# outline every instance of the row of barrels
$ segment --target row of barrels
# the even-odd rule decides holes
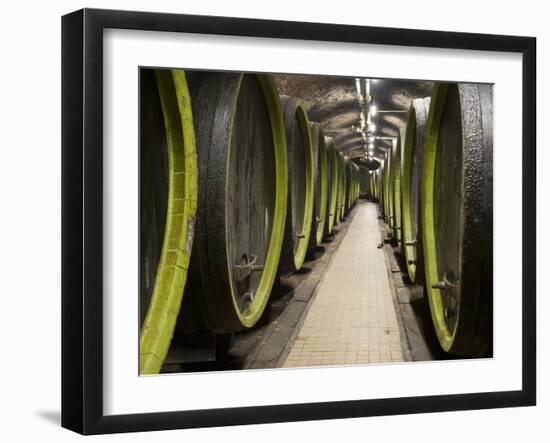
[[[369,198],[379,201],[379,209],[388,227],[389,236],[396,243],[410,281],[424,286],[436,335],[443,350],[452,355],[481,357],[492,355],[492,303],[493,299],[492,244],[492,152],[493,148],[492,107],[492,86],[481,84],[437,83],[430,97],[415,99],[410,106],[407,123],[386,155],[379,170],[369,175]]]
[[[363,198],[378,201],[380,198],[380,188],[381,184],[380,177],[381,169],[379,168],[375,170],[370,170],[361,166],[359,170],[360,176],[360,184],[361,182],[360,196]]]
[[[359,168],[338,151],[332,138],[325,136],[320,124],[309,121],[303,102],[296,97],[279,96],[270,75],[142,69],[140,73],[140,303],[141,322],[140,343],[140,374],[159,373],[174,335],[194,327],[223,335],[250,328],[258,322],[266,308],[276,277],[298,271],[303,265],[308,248],[318,247],[351,209],[359,196]]]

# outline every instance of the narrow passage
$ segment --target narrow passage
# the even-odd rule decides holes
[[[356,213],[336,254],[318,287],[312,304],[301,329],[283,367],[299,367],[317,365],[361,364],[403,361],[399,330],[389,282],[383,249],[378,249],[377,245],[380,241],[376,204],[359,200],[357,204]]]

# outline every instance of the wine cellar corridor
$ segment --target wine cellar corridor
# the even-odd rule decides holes
[[[346,364],[377,363],[403,361],[403,354],[393,296],[387,275],[385,252],[376,246],[381,242],[376,204],[368,202],[359,203],[349,227],[341,243],[317,289],[303,325],[284,364],[284,367],[307,366],[322,364]],[[344,278],[351,273],[352,278]]]
[[[420,361],[491,358],[493,351],[493,264],[492,249],[493,85],[487,84],[289,74],[270,74],[143,68],[140,72],[140,250],[139,269],[140,375],[198,372],[273,369],[292,370],[309,367],[406,363]]]

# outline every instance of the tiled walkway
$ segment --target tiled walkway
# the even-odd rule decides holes
[[[373,203],[359,201],[356,213],[343,239],[341,244],[317,289],[316,294],[304,323],[285,362],[283,367],[300,367],[316,365],[333,365],[374,363],[403,361],[398,325],[389,284],[385,258],[383,250],[377,248],[380,238],[377,216],[377,206]]]

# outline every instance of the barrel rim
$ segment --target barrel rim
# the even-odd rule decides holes
[[[331,179],[331,196],[330,203],[327,207],[328,219],[328,229],[327,229],[329,236],[337,223],[338,188],[339,180],[339,172],[337,151],[334,139],[328,136],[325,136],[325,143],[328,151],[330,150],[332,158]]]
[[[155,78],[159,94],[166,129],[169,167],[169,183],[164,237],[151,300],[140,333],[140,374],[155,374],[159,372],[169,349],[184,293],[193,239],[198,195],[198,166],[193,119],[190,96],[184,70],[155,70]],[[176,165],[175,149],[182,149],[184,154],[180,159],[184,164]],[[182,214],[176,211],[177,200],[183,200]],[[178,108],[179,118],[172,114],[174,104]],[[176,180],[180,181],[183,174],[183,186],[177,186]],[[183,172],[178,170],[178,166],[183,168]]]
[[[410,198],[410,188],[413,148],[415,141],[419,150],[423,151],[423,145],[424,135],[429,109],[429,97],[414,99],[409,109],[403,149],[401,180],[402,191],[401,195],[402,199],[402,225],[403,247],[405,258],[405,263],[410,280],[414,283],[422,278],[423,265],[419,261],[423,260],[423,256],[421,240],[412,238],[412,220]],[[406,241],[416,240],[419,242],[415,245],[406,245]],[[421,236],[421,227],[419,224],[417,234]],[[422,133],[418,133],[420,128]]]
[[[393,234],[394,223],[395,225],[394,200],[394,189],[393,189],[395,185],[393,175],[394,162],[394,158],[393,154],[395,149],[397,145],[395,140],[391,140],[391,149],[387,152],[388,156],[387,184],[387,224]]]
[[[449,351],[452,345],[455,331],[449,331],[444,316],[443,296],[440,289],[430,287],[432,282],[438,281],[439,277],[435,247],[435,226],[433,214],[429,209],[434,205],[434,175],[437,149],[441,119],[447,95],[450,85],[446,83],[439,83],[434,86],[426,129],[423,156],[423,170],[422,189],[423,205],[422,212],[423,244],[426,290],[428,294],[429,306],[437,337],[441,346],[445,351]]]
[[[313,176],[313,147],[311,130],[309,120],[304,102],[300,99],[292,97],[294,99],[292,104],[295,116],[300,128],[301,136],[305,137],[304,144],[304,148],[306,151],[305,160],[306,178],[305,183],[306,183],[303,226],[302,233],[303,237],[298,239],[298,246],[293,254],[293,261],[294,271],[300,270],[304,263],[309,243],[309,238],[311,234],[314,195],[313,194],[314,189]],[[289,223],[289,205],[287,200],[287,223]],[[289,183],[287,186],[287,193],[289,193],[291,188]]]
[[[401,179],[402,181],[401,172],[402,154],[404,139],[404,128],[399,128],[398,135],[396,142],[396,147],[393,153],[394,159],[392,167],[394,172],[393,177],[393,212],[394,218],[393,235],[397,243],[399,251],[403,254],[402,229],[402,218],[401,195]]]
[[[265,310],[276,276],[282,247],[287,209],[288,176],[287,163],[287,152],[284,119],[276,87],[271,76],[267,74],[250,74],[255,76],[260,86],[267,106],[272,132],[275,163],[275,194],[271,234],[261,278],[252,301],[243,312],[237,302],[235,284],[231,267],[230,260],[226,260],[229,283],[234,311],[243,328],[249,328],[255,325]],[[245,74],[240,72],[238,88],[233,105],[232,119],[229,131],[227,157],[229,159],[231,152],[231,136],[235,115],[235,110],[242,80]],[[224,211],[225,223],[225,234],[228,238],[228,212],[229,206],[225,205]],[[229,162],[226,162],[225,201],[227,201],[228,193],[227,183]],[[226,240],[225,245],[226,257],[229,257],[228,243]]]
[[[320,220],[318,221],[312,219],[312,226],[315,226],[315,232],[310,235],[310,244],[317,246],[321,246],[325,230],[325,226],[327,222],[328,186],[327,171],[327,148],[323,129],[320,123],[316,122],[310,122],[312,130],[312,138],[314,127],[317,132],[318,147],[317,150],[317,169],[314,173],[314,177],[315,179],[315,174],[321,174],[321,191],[320,204],[317,212],[317,205],[314,204],[314,210],[316,217],[319,216]],[[317,181],[314,180],[314,198],[317,191]]]
[[[392,163],[391,155],[392,151],[391,149],[385,152],[384,169],[384,219],[387,225],[391,228],[391,219],[392,215],[391,206],[391,190],[390,181],[391,183],[390,174]]]
[[[352,161],[344,156],[344,166],[346,174],[345,198],[344,201],[344,209],[346,214],[351,210],[353,195],[353,172]]]
[[[346,182],[345,169],[344,156],[341,152],[337,151],[338,155],[339,169],[339,176],[338,211],[337,210],[338,216],[338,221],[339,223],[344,220],[345,210]]]

